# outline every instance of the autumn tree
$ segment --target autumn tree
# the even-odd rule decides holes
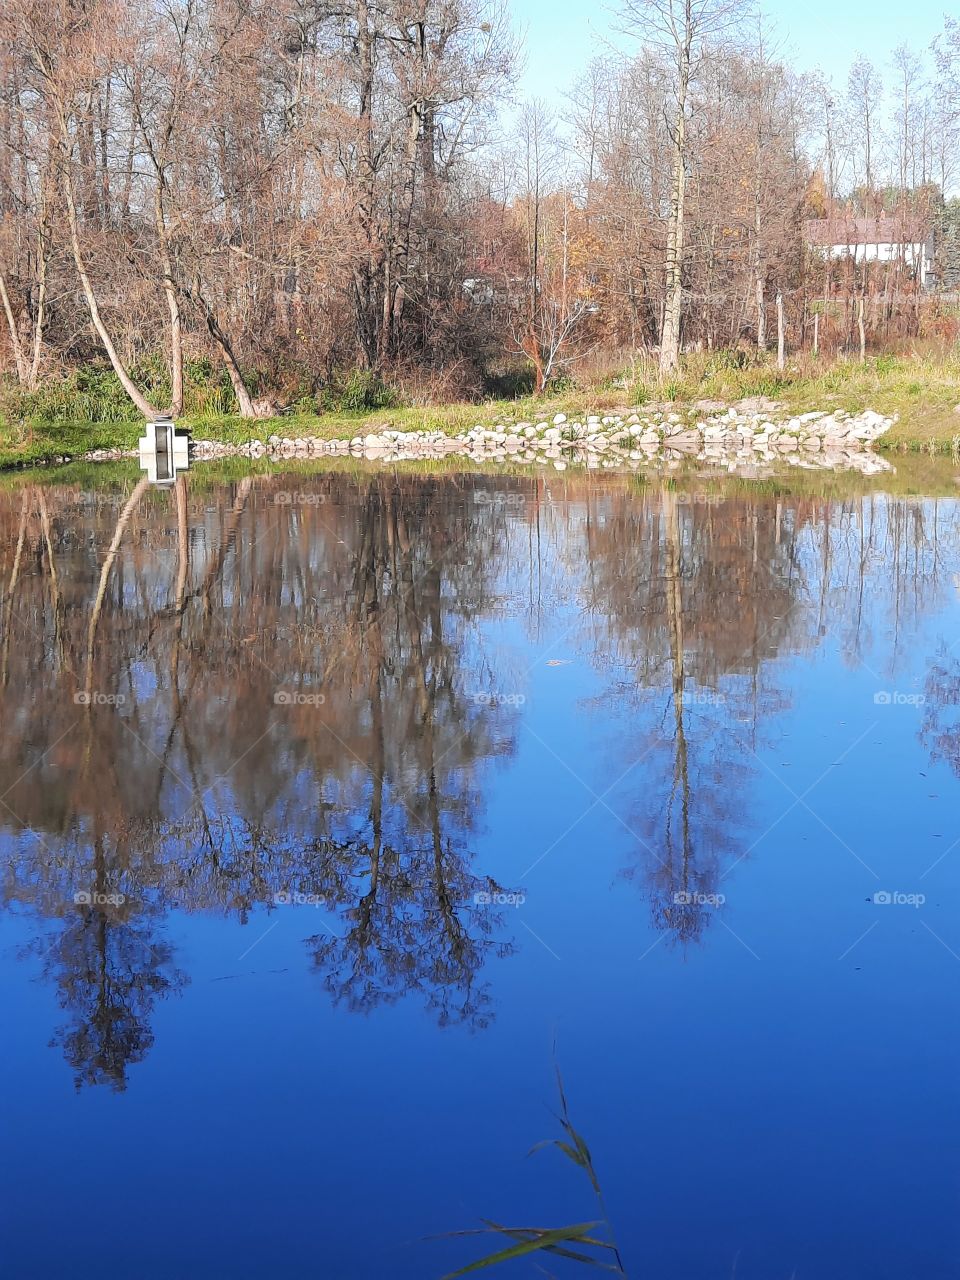
[[[670,70],[670,108],[668,113],[672,158],[672,177],[667,224],[666,247],[664,264],[666,291],[660,342],[660,372],[666,375],[677,366],[680,354],[685,240],[687,225],[686,197],[689,159],[689,115],[692,91],[710,45],[728,37],[745,15],[743,6],[734,0],[625,0],[622,12],[627,29],[662,51]]]

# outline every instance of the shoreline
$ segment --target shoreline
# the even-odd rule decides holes
[[[387,463],[456,456],[478,463],[541,465],[564,471],[570,463],[592,469],[655,467],[668,471],[694,461],[721,466],[731,472],[751,472],[777,462],[813,469],[852,469],[871,475],[891,467],[870,448],[894,423],[869,410],[858,416],[812,412],[778,421],[780,406],[772,402],[706,412],[690,410],[686,419],[677,413],[584,414],[580,420],[561,413],[534,422],[496,423],[491,428],[478,425],[453,437],[441,432],[405,432],[388,429],[347,438],[290,437],[275,434],[235,446],[208,441],[193,441],[190,455],[198,460],[236,456],[279,461],[344,455]]]
[[[769,362],[736,367],[690,355],[674,378],[664,382],[636,361],[605,378],[596,377],[537,396],[521,395],[405,402],[401,390],[389,404],[378,400],[350,405],[333,393],[330,405],[308,396],[270,417],[245,419],[233,412],[207,409],[209,387],[197,381],[186,388],[186,409],[178,417],[178,427],[196,440],[238,447],[275,436],[288,440],[350,440],[397,431],[426,433],[455,438],[478,428],[512,431],[523,423],[552,422],[557,413],[585,424],[590,417],[676,416],[690,424],[718,414],[779,405],[775,421],[814,412],[858,416],[870,408],[893,423],[872,446],[887,456],[912,453],[960,458],[960,349],[871,356],[864,362],[848,359],[793,361],[782,371]],[[106,383],[100,400],[80,393],[66,382],[59,396],[42,391],[25,397],[9,386],[0,395],[0,469],[78,459],[97,450],[135,450],[145,421],[102,369]],[[170,391],[154,388],[154,401],[161,404]]]
[[[339,416],[260,420],[226,419],[193,424],[187,417],[179,427],[191,436],[190,459],[197,461],[235,457],[270,460],[348,456],[387,463],[459,455],[478,463],[552,464],[559,469],[571,461],[593,468],[660,464],[665,468],[693,461],[724,465],[731,471],[778,463],[815,469],[852,468],[868,474],[890,468],[883,453],[919,451],[957,456],[960,434],[943,441],[936,450],[918,440],[913,448],[900,430],[891,436],[899,418],[867,408],[858,413],[821,409],[791,414],[784,403],[760,396],[735,402],[699,401],[686,407],[669,403],[616,410],[548,410],[525,419],[508,413],[487,413],[479,406],[450,406],[452,420],[445,423],[429,412],[426,425],[395,425],[397,418],[411,415],[380,411],[346,420]],[[68,447],[32,448],[27,454],[0,449],[0,470],[135,458],[142,422],[102,424],[63,424],[70,437]],[[93,447],[82,448],[84,434],[94,435]]]

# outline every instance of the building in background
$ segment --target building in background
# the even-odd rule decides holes
[[[882,214],[876,218],[850,214],[837,214],[821,219],[809,220],[804,223],[804,238],[808,247],[830,259],[850,259],[859,264],[877,263],[898,265],[926,289],[933,289],[937,283],[934,256],[934,237],[932,229],[917,217]]]

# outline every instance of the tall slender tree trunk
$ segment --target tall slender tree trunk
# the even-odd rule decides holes
[[[221,352],[240,411],[240,416],[244,418],[256,418],[258,413],[244,379],[230,341],[221,326],[211,306],[201,292],[198,285],[191,296],[199,303],[203,310],[208,331]]]
[[[167,304],[170,323],[171,415],[175,417],[182,413],[184,405],[184,371],[181,315],[178,295],[174,279],[163,197],[164,174],[161,169],[157,175],[157,185],[155,193],[155,220],[161,269],[163,273],[163,289]]]
[[[19,383],[24,386],[28,384],[29,373],[29,367],[24,350],[15,316],[12,307],[4,275],[0,271],[0,297],[7,323],[11,345],[15,361]]]
[[[48,266],[50,254],[50,235],[48,221],[48,205],[50,167],[41,176],[38,199],[35,284],[37,290],[35,311],[33,317],[29,351],[16,322],[8,292],[6,278],[0,272],[0,298],[9,330],[19,383],[32,391],[38,386],[46,318]]]
[[[765,64],[762,40],[759,49],[759,65],[757,71],[757,92],[755,125],[754,186],[753,198],[754,208],[754,256],[757,348],[759,352],[764,353],[767,347],[766,316],[764,301],[765,289],[765,270],[763,250],[761,240],[763,226],[762,209],[762,191],[763,137],[764,133],[763,118],[765,79]]]
[[[358,95],[359,99],[358,161],[359,193],[357,215],[361,240],[359,258],[354,274],[355,299],[358,337],[364,360],[369,368],[376,368],[379,356],[379,311],[376,294],[379,264],[375,230],[376,208],[376,171],[373,105],[375,73],[375,35],[368,0],[357,0]]]
[[[666,251],[666,291],[659,366],[662,376],[675,370],[679,362],[682,307],[683,263],[685,231],[686,159],[686,127],[685,115],[690,73],[690,45],[688,40],[681,49],[677,101],[677,116],[674,133],[673,178]]]
[[[857,320],[859,339],[860,360],[863,362],[866,356],[866,338],[864,312],[864,299],[862,293],[857,301]]]
[[[404,177],[394,251],[385,264],[388,275],[384,289],[382,324],[378,347],[381,358],[394,354],[398,343],[400,318],[402,314],[405,291],[404,283],[409,263],[412,227],[412,219],[417,183],[417,162],[422,121],[422,104],[418,102],[411,105],[408,122],[408,136],[404,168]]]
[[[34,322],[32,351],[27,384],[31,390],[38,386],[46,318],[47,282],[50,247],[49,228],[47,224],[47,215],[46,194],[44,189],[41,206],[40,223],[37,240],[37,304]]]
[[[86,268],[81,246],[76,202],[72,177],[69,132],[62,108],[59,113],[61,130],[60,148],[62,165],[62,182],[72,254],[92,322],[116,374],[126,393],[145,417],[154,418],[158,416],[158,411],[146,398],[131,379],[117,351],[101,315],[97,299]]]
[[[766,326],[766,317],[764,297],[764,288],[763,269],[758,256],[755,281],[756,323],[757,347],[759,352],[765,352],[767,347]]]

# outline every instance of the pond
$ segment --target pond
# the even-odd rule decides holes
[[[932,1280],[960,1275],[958,1100],[960,1073],[960,507],[952,468],[930,466],[919,478],[644,481],[640,476],[383,470],[347,466],[194,470],[169,490],[146,488],[127,470],[17,478],[0,491],[0,984],[4,1022],[0,1272],[9,1277],[311,1277],[328,1280],[435,1280],[508,1241],[449,1234],[496,1224],[550,1227],[599,1219],[590,1179],[556,1148],[530,1149],[559,1135],[558,1068],[574,1126],[586,1138],[626,1272],[633,1277]],[[534,1254],[493,1275],[589,1274],[570,1260]]]

